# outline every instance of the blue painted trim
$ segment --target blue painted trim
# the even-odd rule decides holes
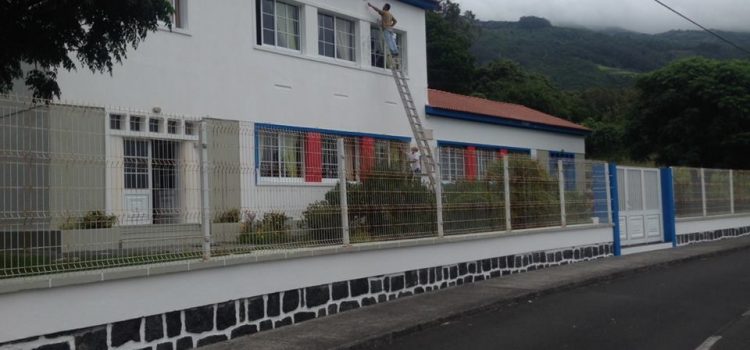
[[[521,121],[499,117],[463,112],[459,112],[445,109],[426,106],[425,109],[426,114],[433,116],[482,123],[505,126],[542,131],[579,136],[585,136],[590,135],[591,131],[580,130],[554,126],[544,124]]]
[[[426,10],[436,10],[439,8],[439,4],[435,1],[431,0],[400,0],[401,2],[417,7],[422,8]]]
[[[610,163],[609,166],[610,188],[610,193],[612,213],[613,231],[613,238],[614,256],[621,256],[620,226],[619,219],[619,200],[617,180],[617,167],[616,163]]]
[[[376,139],[406,142],[411,142],[412,138],[410,137],[395,136],[378,134],[354,132],[326,129],[303,127],[299,127],[282,125],[261,123],[256,123],[255,126],[256,131],[258,128],[288,131],[309,132],[316,132],[329,135],[351,137],[371,137]]]
[[[673,173],[672,168],[661,168],[660,171],[662,195],[663,224],[664,226],[664,242],[672,242],[673,247],[677,246],[676,231],[675,206],[673,180]]]
[[[520,153],[531,154],[531,149],[513,147],[493,145],[470,143],[457,142],[451,141],[446,141],[438,140],[437,143],[438,147],[454,147],[463,148],[472,146],[481,149],[487,149],[492,150],[499,151],[504,149],[510,152]]]

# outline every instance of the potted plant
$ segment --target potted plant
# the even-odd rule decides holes
[[[240,234],[241,233],[240,210],[235,208],[227,210],[216,215],[211,225],[211,236],[213,242],[235,242]]]
[[[100,251],[117,250],[119,247],[121,236],[120,230],[115,226],[119,219],[114,215],[109,215],[99,210],[87,212],[83,217],[68,217],[63,224],[60,225],[61,235],[61,243],[62,253],[73,253],[87,251]]]

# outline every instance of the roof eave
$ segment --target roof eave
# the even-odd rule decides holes
[[[591,130],[585,129],[570,128],[520,120],[486,115],[434,107],[428,105],[425,108],[426,114],[433,116],[490,124],[513,127],[520,128],[564,134],[579,136],[586,136],[591,134]]]

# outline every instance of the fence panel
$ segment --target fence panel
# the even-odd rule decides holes
[[[182,116],[159,115],[147,117],[146,113],[117,109],[47,103],[5,96],[0,98],[0,278],[5,277],[169,261],[179,259],[201,257],[200,208],[188,199],[198,195],[197,183],[192,180],[198,176],[198,163],[192,153],[197,136],[191,134],[196,121]]]
[[[733,171],[734,207],[736,213],[750,213],[750,171],[743,171]]]
[[[706,211],[707,215],[722,215],[731,214],[731,209],[732,205],[731,200],[730,177],[730,170],[704,169],[704,175],[706,206]]]
[[[703,193],[701,179],[701,169],[691,168],[676,167],[673,172],[675,201],[675,205],[676,217],[680,218],[691,217],[698,217],[703,216]]]

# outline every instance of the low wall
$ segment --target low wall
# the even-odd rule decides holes
[[[722,216],[724,217],[703,218],[677,219],[676,224],[676,233],[677,245],[685,245],[702,242],[713,241],[728,238],[742,236],[750,233],[750,216]]]
[[[608,256],[612,254],[610,225],[599,225],[510,235],[490,234],[354,246],[351,252],[319,256],[312,249],[307,257],[270,261],[177,273],[166,273],[144,277],[80,284],[93,281],[83,273],[69,276],[69,286],[36,289],[0,295],[1,314],[0,323],[18,325],[13,327],[0,327],[0,348],[28,349],[57,344],[60,349],[137,348],[154,346],[158,349],[186,348],[277,327],[397,298],[508,274]]]

